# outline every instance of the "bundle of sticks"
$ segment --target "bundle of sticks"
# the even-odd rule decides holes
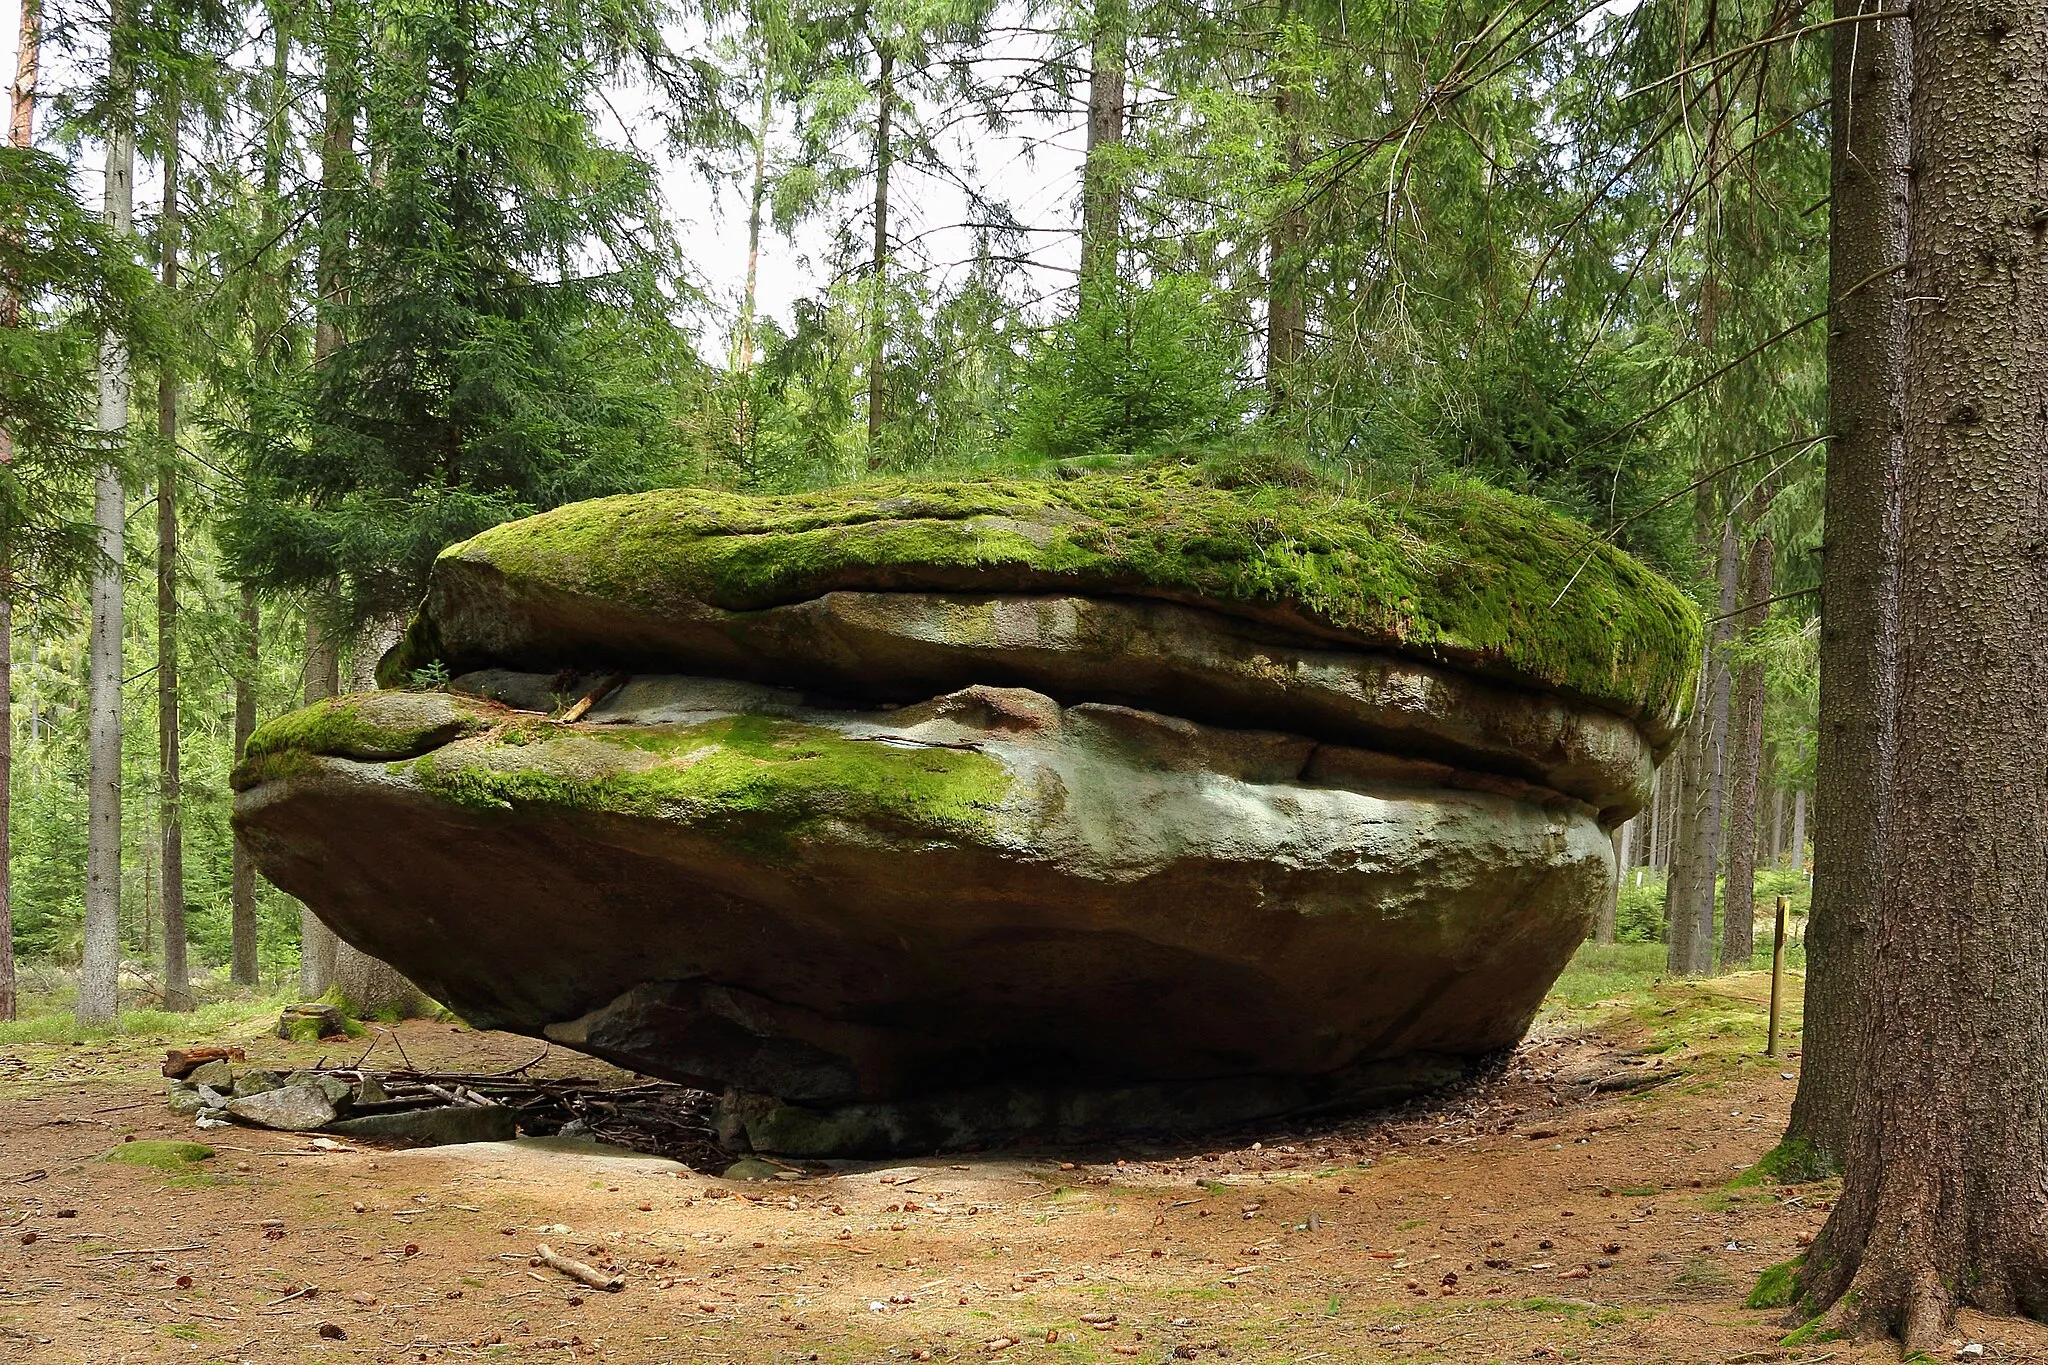
[[[526,1073],[532,1064],[506,1072],[433,1072],[410,1068],[379,1070],[359,1065],[318,1069],[348,1084],[357,1098],[348,1106],[351,1116],[455,1105],[499,1105],[514,1109],[521,1131],[531,1136],[577,1135],[676,1160],[697,1169],[717,1171],[733,1159],[716,1144],[713,1122],[715,1095],[676,1083],[645,1079],[616,1083],[577,1077],[535,1077]]]

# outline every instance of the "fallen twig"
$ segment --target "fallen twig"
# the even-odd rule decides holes
[[[624,1275],[609,1275],[589,1265],[561,1255],[545,1244],[538,1244],[536,1254],[543,1263],[563,1274],[589,1287],[609,1292],[620,1292],[624,1286]]]

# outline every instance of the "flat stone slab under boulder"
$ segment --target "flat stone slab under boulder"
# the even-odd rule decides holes
[[[788,1155],[868,1155],[1006,1140],[1175,1131],[1393,1098],[1435,1085],[1520,1036],[1612,884],[1611,827],[1641,807],[1654,759],[1676,736],[1699,638],[1698,615],[1674,589],[1588,532],[1522,500],[1465,491],[1384,504],[1272,488],[1224,489],[1172,468],[1050,484],[901,485],[768,500],[680,490],[581,505],[501,527],[443,554],[424,610],[384,674],[451,683],[336,699],[263,726],[237,775],[236,823],[268,877],[476,1024],[547,1037],[644,1072],[727,1092],[726,1138]]]

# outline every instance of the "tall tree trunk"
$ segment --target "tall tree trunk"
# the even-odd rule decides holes
[[[331,984],[359,1017],[412,1018],[428,1014],[433,1006],[426,995],[395,967],[364,952],[339,937],[334,946]],[[379,657],[398,640],[404,624],[403,619],[373,622],[360,633],[353,655],[350,682],[352,691],[376,690],[375,669]]]
[[[1667,897],[1672,921],[1666,967],[1673,975],[1698,976],[1712,972],[1714,948],[1713,926],[1723,826],[1724,775],[1730,698],[1728,647],[1738,592],[1740,548],[1732,513],[1723,518],[1718,560],[1719,618],[1705,641],[1701,688],[1702,706],[1691,722],[1688,744],[1686,796],[1681,823],[1677,866]]]
[[[1305,98],[1292,73],[1283,76],[1274,89],[1275,119],[1279,129],[1286,182],[1282,189],[1282,206],[1274,215],[1267,241],[1268,300],[1266,386],[1269,413],[1282,413],[1293,403],[1293,377],[1306,344],[1306,310],[1302,255],[1307,233],[1299,180],[1306,163]],[[1282,51],[1289,49],[1283,32],[1290,20],[1291,6],[1282,0],[1280,23],[1283,30]]]
[[[1808,793],[1803,789],[1795,790],[1791,840],[1791,860],[1794,870],[1803,872],[1806,867],[1806,855],[1808,816]],[[1807,988],[1810,999],[1812,984],[1810,956]],[[1813,932],[1809,921],[1808,934]]]
[[[157,496],[157,669],[162,897],[164,934],[163,1001],[168,1011],[191,1009],[184,896],[177,637],[178,469],[179,380],[171,357],[159,361]],[[162,206],[159,223],[162,285],[167,297],[175,297],[179,276],[181,96],[175,74],[167,81]]]
[[[1725,882],[1721,963],[1723,972],[1747,970],[1754,953],[1754,905],[1759,796],[1765,697],[1762,663],[1745,659],[1738,668],[1733,718],[1729,788],[1728,858]],[[1742,589],[1745,606],[1739,626],[1747,644],[1765,620],[1774,574],[1773,543],[1767,531],[1752,540]]]
[[[120,464],[110,459],[95,476],[94,509],[97,559],[91,578],[88,660],[88,808],[84,940],[76,1015],[81,1024],[112,1022],[117,1013],[120,940],[123,581],[125,501]],[[132,232],[134,154],[134,69],[122,32],[129,19],[126,5],[116,2],[112,10],[111,114],[105,140],[104,212],[108,228],[120,239]],[[129,419],[129,360],[121,339],[108,333],[100,341],[98,426],[109,443],[123,440]]]
[[[1912,53],[1908,20],[1885,20],[1838,27],[1833,38],[1830,281],[1831,312],[1826,355],[1830,430],[1823,497],[1825,534],[1820,577],[1819,708],[1813,893],[1806,933],[1807,964],[1801,1074],[1786,1136],[1816,1172],[1837,1169],[1846,1153],[1873,929],[1881,912],[1884,800],[1892,774],[1892,716],[1896,706],[1897,492],[1903,458],[1900,412],[1905,382],[1906,280],[1888,269],[1907,259]],[[1804,866],[1804,792],[1796,797],[1793,866]],[[1860,0],[1835,0],[1836,15],[1856,14]]]
[[[232,956],[231,979],[235,985],[259,986],[259,971],[255,869],[251,856],[240,837],[233,838],[231,876]],[[235,681],[234,756],[240,763],[256,724],[257,710],[256,686],[260,664],[259,602],[253,590],[245,585],[241,590],[241,623],[243,634],[243,657]]]
[[[889,185],[893,149],[892,138],[894,52],[886,41],[877,40],[879,65],[876,95],[877,104],[875,149],[876,183],[874,202],[874,236],[870,272],[871,303],[868,366],[868,463],[872,469],[879,453],[885,417],[886,382],[885,366],[888,325],[887,293]]]
[[[1097,302],[1103,285],[1114,283],[1120,245],[1122,200],[1117,156],[1125,134],[1128,25],[1128,0],[1097,0],[1093,21],[1082,195],[1082,226],[1078,306],[1085,312]]]
[[[1625,871],[1626,849],[1626,825],[1614,829],[1612,836],[1614,855],[1614,875],[1597,916],[1593,938],[1596,944],[1611,945],[1615,940],[1619,890]]]
[[[352,190],[358,171],[354,150],[356,106],[349,41],[338,0],[328,11],[328,30],[323,36],[323,98],[320,203],[321,222],[316,265],[318,300],[316,310],[313,363],[317,372],[343,343],[339,315],[348,298],[345,265],[348,247],[340,226],[346,197]],[[339,693],[339,653],[322,619],[339,590],[332,584],[308,603],[304,698],[307,704]],[[301,938],[300,988],[308,999],[324,994],[332,982],[337,936],[303,904],[300,910]]]
[[[0,1022],[12,1021],[17,1015],[17,974],[13,942],[11,863],[12,673],[11,626],[16,577],[11,546],[0,560]],[[16,74],[10,93],[8,136],[10,146],[25,149],[33,145],[34,96],[39,66],[40,0],[21,0]],[[17,325],[19,301],[7,292],[0,299],[0,327]],[[0,426],[0,463],[13,459],[12,434]]]
[[[1769,861],[1774,868],[1782,866],[1784,861],[1785,811],[1784,789],[1774,783],[1772,790],[1771,836],[1769,854]]]
[[[1837,1306],[1848,1325],[1894,1331],[1908,1350],[1938,1351],[1958,1306],[2048,1320],[2048,764],[2048,595],[2043,586],[2043,545],[2048,542],[2048,252],[2039,223],[2048,178],[2039,131],[2048,123],[2048,8],[1919,0],[1911,16],[1913,191],[1906,260],[1913,302],[1906,319],[1897,598],[1895,752],[1882,835],[1884,887],[1866,961],[1859,1062],[1841,1194],[1811,1251],[1801,1285],[1811,1307]],[[1842,819],[1842,793],[1830,789],[1817,812],[1823,826]]]
[[[755,137],[755,159],[750,204],[747,260],[740,327],[738,369],[741,374],[750,374],[754,364],[758,266],[766,191],[766,165],[770,128],[773,115],[773,88],[765,55],[761,67],[762,92],[759,123]]]
[[[309,1000],[323,995],[332,984],[339,937],[303,903],[300,908],[300,993]],[[339,693],[339,652],[320,623],[318,609],[322,603],[309,603],[306,632],[303,700],[308,705]],[[330,587],[328,597],[336,590]]]
[[[1653,778],[1647,862],[1653,871],[1661,867],[1662,816],[1665,800],[1667,764],[1659,766]]]

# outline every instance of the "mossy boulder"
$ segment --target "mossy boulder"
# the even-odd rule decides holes
[[[1378,1101],[1436,1084],[1520,1036],[1612,886],[1611,828],[1641,806],[1655,757],[1675,734],[1699,641],[1698,616],[1677,591],[1581,529],[1521,500],[1468,490],[1364,502],[1295,489],[1222,488],[1172,466],[1054,483],[903,484],[768,500],[682,490],[585,504],[492,530],[440,558],[425,608],[385,675],[452,677],[443,688],[343,698],[263,727],[237,775],[236,825],[268,877],[478,1025],[517,1030],[728,1094],[724,1132],[792,1156],[910,1151],[1017,1138],[1170,1131]]]
[[[1214,487],[1192,466],[1165,465],[1132,474],[1094,474],[1058,482],[889,483],[771,498],[683,488],[595,500],[503,525],[443,552],[422,614],[379,675],[388,687],[435,663],[456,674],[499,664],[534,671],[608,663],[673,670],[711,643],[696,641],[708,616],[762,611],[843,591],[1128,595],[1186,603],[1342,647],[1398,651],[1581,698],[1635,720],[1660,744],[1681,720],[1699,650],[1700,616],[1681,592],[1586,528],[1525,499],[1470,486],[1361,499],[1280,486]]]

